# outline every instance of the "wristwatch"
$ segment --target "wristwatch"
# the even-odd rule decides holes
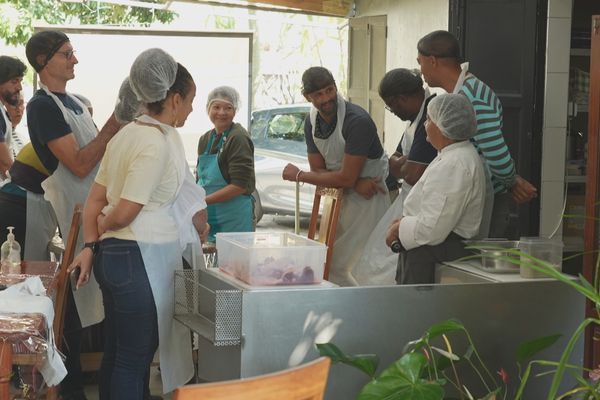
[[[93,254],[95,255],[98,252],[99,248],[99,243],[98,241],[95,241],[91,242],[85,242],[84,244],[84,248],[89,248],[91,249]]]

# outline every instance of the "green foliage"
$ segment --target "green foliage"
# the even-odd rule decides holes
[[[172,21],[176,14],[170,11],[101,3],[94,1],[89,1],[78,3],[70,3],[53,0],[0,0],[0,33],[6,44],[15,45],[24,45],[32,34],[34,21],[41,21],[54,25],[63,25],[77,22],[81,24],[116,25],[124,25],[147,26],[154,22],[168,23]],[[158,0],[144,0],[145,2],[163,4]]]
[[[371,354],[347,355],[342,352],[334,343],[316,344],[321,355],[324,356],[330,357],[333,363],[342,363],[356,368],[368,375],[369,377],[374,378],[379,362],[378,356]]]

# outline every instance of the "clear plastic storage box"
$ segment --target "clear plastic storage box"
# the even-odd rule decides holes
[[[251,285],[258,286],[285,285],[297,285],[316,284],[322,281],[327,248],[324,244],[294,234],[282,232],[252,232],[250,233],[218,233],[216,237],[216,243],[218,258],[218,265],[221,270]]]
[[[560,240],[536,237],[521,237],[519,241],[519,248],[522,252],[549,263],[560,272],[562,268],[563,249],[564,245]],[[524,278],[547,278],[547,276],[539,272],[525,266],[520,266],[520,275]],[[526,261],[522,256],[522,261]]]

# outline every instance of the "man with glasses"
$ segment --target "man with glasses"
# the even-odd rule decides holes
[[[364,272],[358,262],[369,235],[389,206],[389,196],[384,181],[388,173],[388,159],[378,137],[375,124],[367,112],[358,106],[345,101],[338,92],[334,79],[330,71],[322,67],[311,67],[302,74],[303,96],[313,105],[305,123],[305,137],[307,145],[310,171],[303,171],[291,163],[283,169],[283,180],[302,182],[329,187],[344,188],[344,197],[337,228],[330,271],[329,280],[342,286],[352,286],[381,283],[380,269]],[[359,274],[365,277],[364,281],[358,278]]]
[[[33,147],[41,162],[50,175],[41,184],[46,199],[52,204],[63,238],[68,235],[75,204],[84,203],[107,144],[120,127],[113,114],[99,132],[88,110],[83,103],[65,90],[67,83],[75,77],[74,68],[78,61],[69,38],[63,32],[50,30],[35,33],[29,40],[26,46],[27,59],[38,75],[40,88],[27,105],[27,117],[29,133]],[[62,347],[66,356],[67,375],[61,384],[62,399],[85,399],[80,361],[81,328],[102,321],[102,300],[98,285],[92,275],[89,284],[68,295],[64,331],[66,346]],[[78,252],[81,245],[78,241]]]
[[[417,45],[418,51],[417,61],[420,66],[422,75],[430,87],[441,87],[449,93],[460,93],[466,96],[474,107],[477,121],[477,134],[470,140],[482,156],[491,174],[491,182],[493,186],[493,210],[486,202],[483,221],[490,220],[489,214],[491,213],[491,222],[489,228],[489,237],[509,237],[509,200],[511,196],[518,203],[528,202],[537,195],[537,189],[527,181],[516,174],[514,163],[502,134],[503,112],[499,99],[491,88],[468,71],[468,63],[461,64],[460,50],[458,40],[448,31],[439,30],[432,32],[420,39]]]
[[[409,122],[401,137],[395,152],[390,158],[389,163],[390,174],[386,182],[389,189],[402,180],[398,196],[374,229],[368,239],[359,265],[363,265],[382,268],[394,274],[394,278],[399,282],[399,275],[395,273],[398,257],[385,243],[386,233],[392,222],[402,216],[403,204],[411,189],[421,177],[432,160],[437,157],[438,151],[427,141],[425,129],[426,111],[428,103],[436,96],[430,94],[428,90],[423,87],[423,81],[418,70],[412,70],[399,68],[388,71],[384,76],[379,85],[379,95],[386,105],[386,109],[402,120]]]

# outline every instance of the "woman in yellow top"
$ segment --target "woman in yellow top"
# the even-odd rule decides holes
[[[122,128],[108,144],[97,175],[87,198],[83,214],[84,248],[68,269],[72,270],[79,266],[81,271],[77,286],[87,283],[93,261],[94,274],[102,292],[105,316],[105,345],[99,380],[100,400],[143,400],[148,397],[148,369],[158,346],[164,393],[169,392],[189,381],[194,374],[189,330],[173,320],[174,302],[174,271],[181,263],[181,226],[195,226],[199,233],[205,231],[204,191],[196,185],[185,159],[183,146],[176,128],[183,125],[192,108],[196,87],[189,72],[161,49],[150,49],[139,55],[132,65],[129,77],[131,88],[144,107],[144,113]],[[182,194],[189,193],[190,186],[195,193],[185,208],[193,211],[194,218],[178,219],[177,210]]]
[[[208,212],[208,221],[210,225],[209,242],[215,242],[215,235],[219,232],[253,232],[255,227],[254,214],[254,200],[252,196],[255,186],[254,159],[254,147],[249,133],[238,123],[232,122],[240,103],[238,92],[233,88],[226,86],[214,88],[208,95],[206,110],[214,128],[203,135],[199,140],[197,170],[198,183],[206,190],[206,200]]]

